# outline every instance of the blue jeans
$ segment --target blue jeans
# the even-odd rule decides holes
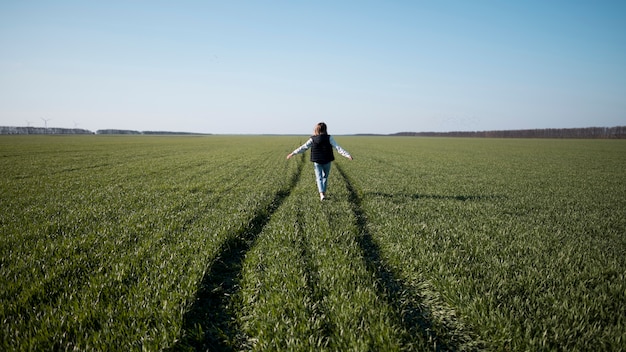
[[[330,172],[331,166],[331,162],[325,164],[321,164],[314,162],[314,167],[316,179],[317,186],[320,193],[324,193],[326,192],[328,177]]]

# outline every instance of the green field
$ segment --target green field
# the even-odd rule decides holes
[[[303,136],[1,136],[0,147],[0,350],[295,350],[359,351],[446,350],[594,350],[621,351],[626,350],[626,140],[471,139],[396,137],[335,137],[356,158],[353,162],[338,156],[331,172],[327,202],[319,200],[308,154],[285,161],[285,156],[307,139]]]

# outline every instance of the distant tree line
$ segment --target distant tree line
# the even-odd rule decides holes
[[[471,137],[494,138],[568,138],[591,139],[626,139],[626,126],[617,126],[615,127],[598,127],[576,128],[561,128],[512,130],[478,131],[440,132],[403,132],[391,134],[393,136],[416,136],[439,137]]]
[[[465,137],[488,138],[568,138],[591,139],[626,139],[626,126],[618,126],[614,127],[565,128],[510,130],[478,131],[436,132],[402,132],[391,134],[389,136],[414,136],[437,137]],[[99,134],[108,135],[199,135],[200,133],[162,131],[143,131],[112,129],[97,130],[95,133],[89,130],[74,128],[73,129],[65,128],[22,127],[0,126],[0,135],[16,135],[43,134],[66,135],[76,134],[87,135]],[[364,135],[377,135],[375,134],[361,134]]]
[[[200,133],[183,132],[163,131],[142,131],[128,130],[108,129],[103,130],[97,130],[95,134],[112,134],[135,135],[205,135]]]
[[[65,135],[70,134],[94,134],[93,132],[88,130],[75,128],[74,129],[62,128],[55,128],[33,127],[22,127],[0,126],[0,134],[20,135],[39,134],[56,134],[54,135],[63,134]]]
[[[111,129],[97,130],[95,133],[91,131],[83,129],[56,128],[34,127],[22,127],[0,126],[0,135],[43,135],[47,134],[54,135],[84,135],[103,134],[126,135],[198,135],[198,133],[180,132],[158,131],[139,131],[129,130]]]
[[[98,130],[97,129],[96,134],[106,134],[125,135],[137,135],[141,134],[141,132],[132,130],[128,130],[110,129],[105,129],[103,130]]]

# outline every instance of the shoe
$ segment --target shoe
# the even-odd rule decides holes
[[[322,193],[320,193],[320,201],[323,201],[325,199],[325,195]]]

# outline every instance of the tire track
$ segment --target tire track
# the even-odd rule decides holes
[[[379,293],[397,313],[405,330],[412,334],[418,334],[431,343],[435,351],[450,351],[467,350],[467,341],[461,341],[450,334],[439,332],[431,318],[430,312],[424,303],[409,285],[405,284],[383,259],[380,248],[369,232],[367,217],[362,207],[362,201],[350,178],[338,164],[337,169],[344,181],[349,194],[349,199],[356,222],[358,234],[356,239],[363,253],[364,260],[368,269],[377,279],[377,289]],[[412,341],[404,341],[405,346],[410,346]]]
[[[335,328],[334,324],[328,319],[329,314],[326,310],[324,303],[324,298],[327,294],[325,288],[320,283],[319,269],[314,262],[313,257],[314,253],[311,252],[312,245],[305,234],[304,224],[302,222],[303,215],[299,210],[296,217],[296,224],[299,234],[299,242],[300,254],[306,269],[306,284],[310,295],[314,303],[313,308],[311,313],[317,320],[321,321],[319,332],[323,340],[323,345],[328,346],[330,337],[332,336],[332,332]]]
[[[254,245],[258,236],[269,221],[271,217],[291,193],[300,179],[304,163],[303,159],[299,161],[297,170],[292,176],[287,187],[276,193],[267,207],[258,209],[246,227],[223,244],[209,271],[203,277],[195,300],[189,311],[184,314],[182,331],[180,340],[169,350],[173,351],[186,350],[234,351],[245,342],[245,338],[236,323],[231,310],[231,297],[240,289],[238,284],[246,254]]]

